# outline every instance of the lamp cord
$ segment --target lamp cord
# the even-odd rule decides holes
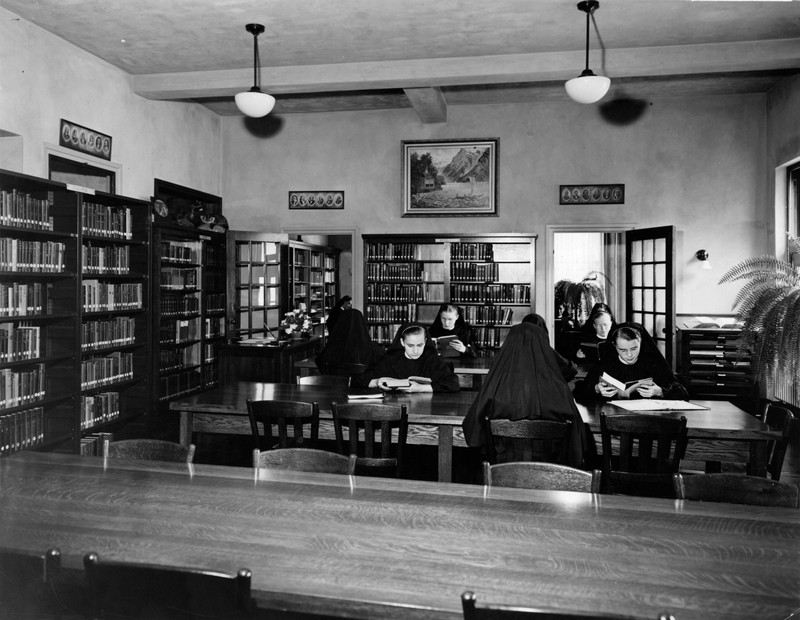
[[[585,58],[586,56],[585,65],[585,70],[588,71],[589,69],[589,61],[590,29],[590,16],[593,12],[591,10],[587,10],[586,13],[586,51]]]
[[[258,89],[258,61],[259,57],[258,50],[258,34],[254,34],[254,87]]]

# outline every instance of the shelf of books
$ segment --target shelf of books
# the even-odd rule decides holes
[[[216,386],[219,382],[219,352],[227,337],[226,236],[223,230],[216,231],[205,225],[196,225],[202,221],[189,214],[197,212],[221,215],[221,201],[218,197],[155,179],[155,200],[169,204],[170,217],[165,220],[157,218],[153,226],[152,247],[155,252],[152,262],[152,305],[158,310],[153,313],[153,333],[158,335],[153,357],[153,382],[156,387],[157,401],[153,406],[157,411],[170,400]]]
[[[79,452],[83,437],[147,413],[141,402],[147,393],[149,353],[148,322],[146,316],[148,203],[122,197],[74,189],[69,186],[12,172],[0,171],[0,455],[35,447]]]
[[[339,251],[333,248],[298,241],[290,240],[285,247],[287,292],[285,312],[300,308],[304,305],[312,321],[314,335],[324,337],[324,319],[335,303],[338,296],[339,285],[338,276],[338,261]]]
[[[402,236],[392,235],[364,235],[365,261],[365,315],[373,340],[385,344],[390,343],[400,325],[411,320],[431,326],[441,303],[451,303],[460,307],[464,318],[472,329],[472,343],[481,354],[489,356],[504,342],[509,327],[520,322],[534,308],[535,235],[508,234],[464,235],[447,237],[427,234]]]

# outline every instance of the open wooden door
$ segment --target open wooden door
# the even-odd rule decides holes
[[[675,305],[674,284],[675,278],[674,255],[674,226],[666,226],[652,228],[630,230],[626,232],[626,320],[641,323],[653,337],[668,363],[675,369]]]

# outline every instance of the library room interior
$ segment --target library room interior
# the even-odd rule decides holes
[[[800,611],[800,167],[800,2],[772,0],[498,0],[494,2],[364,0],[300,3],[130,0],[101,6],[93,0],[0,1],[0,618],[114,618],[455,619],[460,618],[786,620]]]

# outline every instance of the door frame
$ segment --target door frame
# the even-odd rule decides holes
[[[618,291],[624,291],[625,287],[624,244],[624,233],[637,227],[634,223],[627,222],[616,224],[610,224],[606,222],[589,222],[577,224],[547,224],[545,228],[545,309],[544,316],[550,333],[551,345],[554,345],[555,332],[554,289],[554,233],[577,233],[586,232],[609,233],[623,233],[622,242],[617,249],[617,265],[614,284]],[[613,308],[616,317],[625,316],[625,307]],[[619,295],[620,302],[624,307],[625,295]]]

